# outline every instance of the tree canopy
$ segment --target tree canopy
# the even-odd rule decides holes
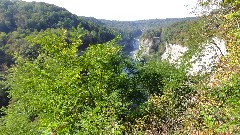
[[[166,42],[187,45],[193,53],[199,45],[215,36],[225,40],[229,55],[222,57],[214,73],[196,76],[190,76],[186,74],[187,66],[183,64],[177,67],[165,61],[161,61],[158,57],[151,57],[145,62],[132,59],[123,53],[122,48],[119,44],[121,39],[117,34],[121,35],[121,27],[128,27],[129,22],[111,22],[92,18],[76,17],[64,9],[47,4],[34,2],[28,3],[21,1],[13,1],[1,0],[0,5],[1,9],[0,34],[0,65],[0,93],[1,105],[6,106],[1,109],[0,126],[0,133],[17,135],[22,134],[30,135],[43,134],[59,135],[64,134],[238,134],[240,130],[239,113],[240,90],[239,39],[239,0],[199,0],[199,6],[206,9],[212,8],[209,13],[193,20],[187,20],[175,23],[170,26],[157,26],[160,22],[153,20],[146,24],[154,23],[155,29],[146,30],[141,37],[153,38],[157,36],[161,40],[159,47]],[[126,29],[127,38],[139,28],[130,27]],[[143,27],[142,21],[130,22],[130,26]],[[108,22],[113,31],[105,26]],[[32,25],[33,21],[36,25]],[[191,55],[191,52],[186,54]]]

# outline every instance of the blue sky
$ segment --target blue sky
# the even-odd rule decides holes
[[[75,14],[79,16],[94,17],[98,19],[119,20],[124,21],[137,20],[150,19],[154,19],[159,18],[157,19],[170,18],[179,18],[186,17],[195,16],[194,14],[190,14],[197,2],[197,0],[33,0],[38,2],[39,1],[54,4],[58,6],[66,8],[66,9]],[[34,1],[32,0],[22,0],[25,1]]]

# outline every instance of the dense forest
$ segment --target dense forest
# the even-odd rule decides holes
[[[135,21],[117,21],[111,20],[113,21],[107,20],[102,19],[94,22],[98,22],[101,23],[105,26],[116,31],[116,33],[120,34],[122,39],[119,43],[120,45],[124,46],[123,51],[127,53],[132,49],[132,42],[134,38],[138,38],[141,37],[146,38],[143,33],[152,33],[149,31],[154,31],[160,29],[164,27],[169,27],[176,23],[178,23],[186,21],[191,21],[197,19],[196,17],[188,17],[186,18],[176,18],[158,19],[141,20]],[[89,19],[93,20],[95,19],[87,18],[85,19]]]
[[[34,2],[0,0],[0,108],[0,134],[27,135],[45,134],[49,135],[74,134],[206,134],[238,134],[240,130],[240,78],[240,35],[239,20],[240,4],[239,0],[199,0],[198,5],[201,10],[211,10],[207,14],[194,18],[157,19],[125,22],[102,20],[86,17],[80,17],[72,14],[65,9],[50,4]],[[187,75],[188,66],[185,62],[177,66],[166,61],[162,61],[159,56],[163,52],[165,43],[178,44],[189,47],[188,53],[184,56],[184,60],[189,60],[202,43],[206,42],[215,36],[224,40],[229,54],[222,57],[214,72],[208,74],[192,76]],[[151,39],[155,37],[159,37],[160,43],[152,48],[151,54],[144,61],[130,58],[125,52],[129,49],[131,41],[134,37],[138,37]]]
[[[99,20],[108,27],[118,30],[120,32],[124,32],[129,33],[134,36],[140,36],[142,31],[144,31],[150,29],[155,29],[160,27],[169,26],[172,24],[183,21],[188,20],[196,19],[193,17],[189,17],[187,18],[176,18],[158,19],[143,20],[135,21],[115,21],[103,20]]]
[[[160,26],[162,27],[156,27],[153,29],[148,29],[144,31],[143,32],[140,37],[140,39],[145,39],[154,40],[154,38],[158,38],[160,43],[152,45],[151,48],[151,54],[156,54],[160,55],[165,51],[165,47],[166,43],[169,44],[176,44],[188,47],[190,49],[193,51],[201,44],[209,40],[215,36],[219,36],[217,35],[204,35],[206,34],[208,29],[204,22],[208,22],[208,19],[204,17],[201,17],[197,18],[185,19],[182,21],[176,22],[170,25]]]
[[[42,3],[31,2],[31,3],[20,1],[16,1],[0,0],[0,10],[1,10],[0,14],[1,18],[0,21],[1,41],[0,46],[5,49],[8,48],[8,51],[12,52],[13,50],[10,48],[22,48],[17,46],[17,44],[24,42],[22,39],[27,36],[31,34],[36,33],[35,34],[43,30],[50,29],[63,28],[68,30],[74,28],[78,27],[79,25],[84,28],[87,32],[82,38],[83,43],[81,44],[82,49],[86,48],[89,44],[93,44],[102,43],[110,40],[114,38],[115,36],[111,30],[107,28],[93,22],[87,21],[71,13],[65,9],[50,4]],[[20,45],[23,46],[25,45]]]

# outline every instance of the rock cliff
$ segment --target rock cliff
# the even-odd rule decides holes
[[[139,42],[139,50],[140,50],[142,55],[149,55],[152,48],[153,50],[154,48],[154,46],[158,46],[160,42],[160,37],[155,37],[151,38],[141,38]]]
[[[188,71],[188,74],[191,75],[195,75],[209,73],[214,70],[215,67],[220,60],[221,55],[222,56],[225,56],[227,53],[225,43],[223,40],[217,38],[213,38],[212,40],[205,44],[201,46],[201,47],[200,51],[192,56],[189,62],[190,62],[190,67]],[[166,47],[165,51],[161,57],[162,60],[167,60],[171,63],[178,65],[181,63],[181,56],[182,56],[187,52],[188,48],[180,45],[172,44],[167,44]]]

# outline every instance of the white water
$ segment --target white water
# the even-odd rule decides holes
[[[138,52],[139,48],[139,38],[134,38],[132,46],[133,46],[133,49],[130,53],[130,57],[134,59],[136,59],[136,56]]]

